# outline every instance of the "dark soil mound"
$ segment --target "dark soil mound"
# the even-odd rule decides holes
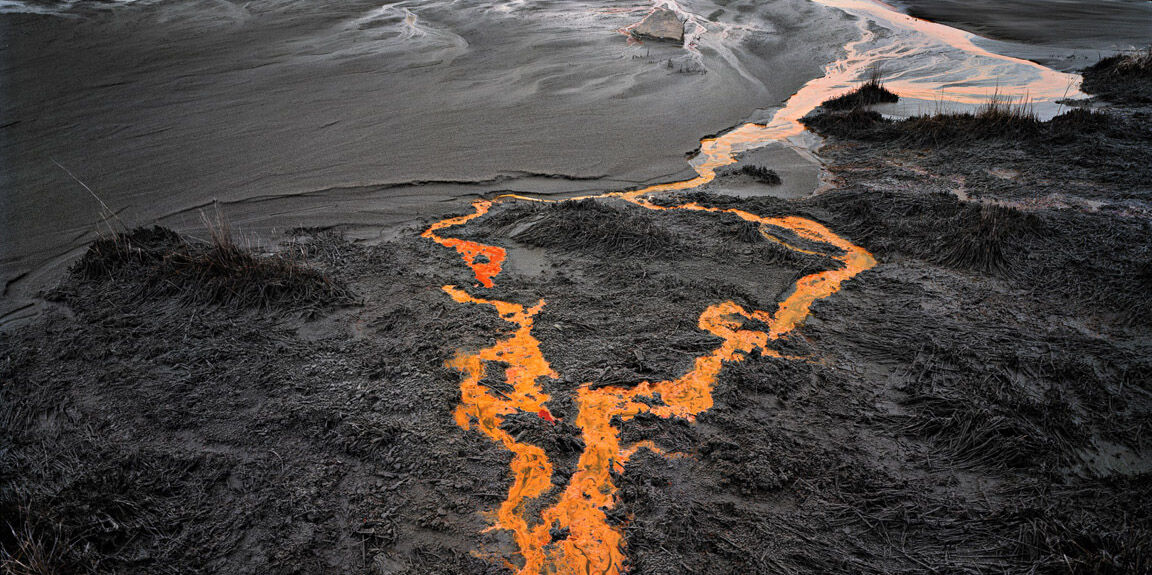
[[[782,180],[779,174],[774,170],[763,166],[755,165],[744,165],[736,169],[724,169],[722,173],[725,175],[739,174],[751,177],[754,181],[767,185],[776,186],[782,184]]]
[[[1085,69],[1082,73],[1084,79],[1081,87],[1084,92],[1098,95],[1110,101],[1132,103],[1152,103],[1152,47],[1147,50],[1133,54],[1118,55],[1107,58]]]
[[[682,251],[684,246],[653,214],[621,209],[595,200],[585,200],[552,204],[540,210],[540,218],[527,229],[514,235],[513,239],[536,247],[557,248],[604,256],[615,255],[666,255]]]
[[[129,288],[142,298],[160,298],[174,295],[190,303],[206,303],[242,307],[269,307],[292,308],[350,302],[351,292],[291,255],[258,255],[237,245],[226,235],[216,237],[210,244],[192,244],[168,228],[142,228],[101,239],[93,243],[79,262],[70,270],[78,277],[93,281],[108,281],[119,289]]]
[[[820,105],[825,109],[834,111],[855,109],[882,103],[894,103],[899,101],[899,96],[885,88],[878,79],[874,79],[845,94],[825,101]]]

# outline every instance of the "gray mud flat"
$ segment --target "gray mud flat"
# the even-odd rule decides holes
[[[964,30],[979,36],[977,43],[995,52],[1041,63],[1047,67],[1068,72],[1078,71],[1110,53],[1144,49],[1152,40],[1152,2],[1140,0],[895,0],[891,3],[912,16]]]
[[[59,279],[66,264],[80,256],[100,222],[100,205],[55,164],[66,166],[126,221],[192,232],[199,226],[198,211],[218,200],[239,228],[271,238],[297,226],[357,225],[365,235],[443,213],[451,200],[502,190],[543,193],[584,193],[692,176],[682,157],[697,147],[700,136],[738,124],[753,106],[775,106],[816,75],[853,33],[851,21],[806,0],[726,1],[725,35],[716,23],[695,54],[673,43],[633,43],[620,30],[643,19],[652,7],[639,3],[567,0],[528,3],[430,0],[398,4],[371,0],[221,3],[208,0],[131,3],[78,2],[64,16],[0,13],[0,278],[10,299],[0,302],[0,322],[13,302]],[[693,9],[707,15],[720,5],[704,0]]]
[[[489,346],[509,328],[489,307],[455,304],[439,287],[459,284],[479,295],[526,304],[546,299],[533,333],[560,378],[545,384],[556,425],[531,414],[508,418],[513,432],[544,448],[565,482],[581,450],[571,394],[583,382],[625,385],[677,376],[717,341],[695,326],[701,309],[722,300],[771,311],[798,277],[833,265],[825,259],[782,249],[733,216],[681,211],[655,212],[611,199],[544,206],[506,201],[451,235],[509,247],[512,259],[491,290],[480,290],[455,253],[417,237],[420,227],[372,247],[327,232],[298,230],[281,247],[353,296],[251,307],[156,292],[141,274],[116,273],[123,262],[79,269],[48,296],[56,311],[0,340],[1,515],[15,530],[0,537],[11,558],[28,548],[74,572],[335,573],[509,573],[504,565],[475,555],[517,558],[507,533],[483,531],[510,485],[509,453],[453,422],[460,375],[443,364],[458,352]],[[679,458],[641,451],[618,478],[619,500],[610,517],[624,531],[631,574],[1019,572],[1146,573],[1152,553],[1152,466],[1148,441],[1152,416],[1152,284],[1146,186],[1093,163],[1059,161],[1060,145],[1034,146],[1000,140],[912,146],[840,137],[823,149],[837,184],[829,192],[796,201],[715,193],[755,185],[738,172],[720,177],[705,193],[662,196],[668,206],[684,202],[815,219],[871,251],[881,263],[814,306],[812,315],[781,347],[793,360],[754,357],[722,371],[713,406],[693,423],[640,417],[619,426],[626,441],[650,440]],[[1147,159],[1149,146],[1122,147],[1131,138],[1096,134],[1115,161]],[[1064,196],[1035,197],[1048,180],[1075,182]],[[1145,109],[1128,107],[1110,112],[1144,127]],[[1096,210],[1073,199],[1108,201]]]
[[[1039,45],[1058,46],[1068,48],[1100,48],[1102,44],[1111,43],[1113,48],[1140,48],[1150,40],[1149,28],[1152,24],[1152,7],[1145,0],[1099,0],[1090,3],[1071,0],[897,0],[895,4],[906,7],[908,13],[913,16],[962,28],[988,38]]]

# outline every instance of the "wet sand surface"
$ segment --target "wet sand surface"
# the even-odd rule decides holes
[[[905,9],[911,15],[960,28],[991,39],[1056,47],[1098,50],[1144,48],[1152,41],[1152,4],[1144,0],[1099,0],[1092,2],[1076,0],[895,0],[892,4]]]
[[[268,238],[291,226],[361,224],[377,230],[449,209],[454,198],[503,190],[543,193],[603,191],[690,175],[684,159],[703,135],[731,127],[757,108],[777,106],[822,68],[854,31],[844,16],[801,0],[727,3],[723,25],[703,18],[721,8],[705,1],[684,4],[707,31],[688,49],[658,42],[634,43],[618,30],[641,19],[652,8],[648,2],[528,2],[524,3],[450,2],[251,3],[177,2],[72,10],[67,17],[20,14],[0,14],[4,44],[0,56],[3,90],[0,188],[3,280],[39,285],[89,240],[100,220],[98,203],[53,162],[66,166],[128,223],[160,222],[185,230],[200,225],[198,211],[216,200],[235,225]]]
[[[981,44],[997,52],[1035,61],[1059,70],[1073,72],[1078,71],[1112,52],[1147,48],[1152,42],[1152,2],[1140,0],[1102,0],[1094,3],[1077,0],[985,0],[981,1],[937,0],[897,0],[891,3],[912,16],[946,24],[982,36]]]

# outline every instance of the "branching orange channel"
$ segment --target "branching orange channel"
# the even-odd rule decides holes
[[[781,357],[769,344],[792,331],[809,315],[812,303],[838,292],[842,283],[877,263],[870,254],[816,222],[802,217],[762,217],[743,210],[706,207],[695,203],[661,207],[647,199],[647,194],[695,187],[714,179],[716,167],[734,162],[732,142],[723,137],[702,142],[704,162],[696,166],[699,178],[626,193],[605,194],[651,210],[686,210],[731,214],[758,225],[761,235],[795,250],[816,253],[799,248],[778,237],[778,230],[787,230],[797,237],[832,248],[822,254],[841,263],[839,268],[803,276],[774,313],[746,309],[732,301],[711,305],[701,313],[698,326],[723,341],[714,351],[696,358],[692,370],[673,380],[643,383],[634,387],[594,387],[586,383],[577,390],[575,425],[580,429],[585,447],[570,481],[556,503],[541,512],[538,520],[528,517],[526,504],[552,489],[552,464],[541,447],[521,442],[500,427],[506,416],[530,412],[554,422],[540,381],[558,376],[540,351],[540,342],[532,335],[533,319],[545,305],[544,299],[529,307],[511,302],[479,298],[452,284],[442,289],[457,302],[490,306],[514,328],[510,336],[474,353],[462,351],[448,364],[462,373],[462,400],[455,412],[455,422],[466,430],[474,428],[513,453],[511,468],[513,480],[506,500],[497,508],[491,528],[511,531],[523,562],[519,567],[506,558],[507,564],[520,575],[619,574],[626,570],[623,534],[607,522],[606,511],[615,505],[616,489],[613,479],[638,448],[652,445],[623,445],[613,419],[626,422],[641,413],[691,420],[713,406],[712,392],[724,363],[740,362],[753,354]],[[481,286],[491,288],[507,253],[501,248],[436,234],[485,215],[493,206],[493,200],[477,200],[472,214],[436,222],[422,236],[459,252]],[[502,365],[511,391],[497,395],[480,384],[483,379]],[[567,532],[567,537],[553,542],[553,527]],[[747,130],[736,130],[727,137],[747,138]],[[760,330],[744,324],[758,321]]]
[[[1075,77],[1029,62],[992,53],[976,45],[971,34],[902,15],[878,0],[814,0],[859,16],[861,38],[846,45],[843,57],[825,68],[825,75],[806,84],[765,124],[746,123],[719,137],[704,139],[692,163],[698,177],[630,192],[605,194],[590,197],[617,198],[651,210],[684,210],[730,214],[758,225],[762,235],[791,249],[820,254],[840,262],[839,268],[801,277],[774,313],[745,309],[731,300],[706,307],[699,316],[698,327],[722,340],[717,348],[694,359],[693,369],[673,380],[643,383],[634,387],[595,387],[587,383],[577,389],[575,422],[586,445],[573,475],[556,504],[529,518],[526,505],[552,488],[552,464],[540,447],[520,442],[500,427],[506,416],[526,412],[554,422],[540,381],[558,376],[541,353],[539,341],[532,335],[533,319],[546,303],[542,300],[529,307],[510,302],[479,298],[454,285],[443,288],[456,302],[489,306],[514,327],[512,334],[479,352],[461,352],[448,364],[462,372],[462,400],[455,412],[455,421],[466,430],[474,428],[513,453],[512,482],[507,498],[495,512],[492,527],[513,533],[522,563],[505,562],[521,575],[620,574],[626,570],[622,532],[608,524],[605,512],[615,505],[616,489],[613,480],[637,449],[653,445],[623,445],[613,418],[625,423],[641,413],[691,420],[712,407],[714,385],[725,364],[742,361],[754,354],[781,357],[770,344],[794,331],[810,314],[812,303],[836,293],[844,282],[877,264],[872,255],[815,221],[799,217],[762,217],[743,210],[714,208],[692,203],[664,207],[647,199],[651,194],[695,188],[713,181],[718,168],[735,163],[738,154],[774,142],[786,143],[805,132],[800,119],[826,98],[850,85],[875,63],[900,57],[910,50],[930,53],[945,48],[972,61],[962,69],[972,77],[967,84],[950,80],[945,94],[938,74],[891,81],[901,95],[968,103],[983,103],[979,87],[991,77],[999,77],[1003,66],[1014,66],[1015,79],[1027,84],[1021,89],[1034,101],[1054,101],[1072,96]],[[436,222],[422,236],[458,251],[482,287],[492,288],[507,254],[500,247],[439,235],[445,230],[484,216],[496,202],[530,198],[508,196],[474,202],[472,214]],[[479,383],[493,370],[502,368],[512,391],[496,395]],[[897,33],[900,42],[887,46],[876,43],[872,22]],[[821,247],[809,251],[786,241],[781,230]],[[566,537],[553,542],[552,527],[568,532]]]
[[[719,137],[704,139],[692,163],[698,177],[633,191],[602,194],[591,198],[617,198],[650,210],[685,210],[730,214],[758,225],[761,235],[794,250],[815,253],[791,244],[780,236],[781,229],[827,249],[821,254],[842,263],[837,269],[802,276],[774,313],[746,309],[731,301],[711,305],[701,312],[697,326],[723,340],[717,348],[695,359],[692,369],[678,378],[630,387],[582,385],[577,391],[575,425],[580,429],[585,448],[565,489],[555,504],[543,510],[537,519],[528,516],[527,504],[551,490],[553,466],[541,447],[521,442],[500,427],[505,417],[518,413],[533,413],[554,422],[540,381],[558,376],[541,353],[539,341],[532,335],[533,319],[546,303],[542,299],[531,307],[511,302],[479,298],[454,285],[442,288],[457,302],[490,306],[514,328],[511,335],[480,351],[460,353],[448,364],[462,373],[462,400],[455,412],[455,422],[465,429],[475,429],[514,454],[510,465],[513,479],[507,498],[495,512],[492,527],[512,532],[523,564],[503,559],[518,575],[621,574],[626,570],[623,534],[608,523],[606,512],[615,505],[616,489],[613,478],[639,448],[653,445],[623,445],[613,419],[626,422],[642,413],[691,420],[713,406],[712,392],[724,364],[742,361],[753,354],[781,357],[769,344],[793,331],[809,314],[812,303],[838,292],[842,283],[877,264],[870,254],[814,221],[799,217],[763,217],[743,210],[712,208],[693,203],[671,206],[656,205],[647,198],[651,194],[696,188],[715,180],[717,168],[735,163],[737,154],[776,141],[782,141],[805,131],[798,119],[827,93],[828,84],[855,73],[848,67],[805,85],[768,124],[745,124]],[[457,251],[474,273],[479,285],[491,289],[507,255],[503,248],[441,235],[446,230],[486,215],[497,201],[541,200],[510,195],[492,200],[476,200],[473,213],[436,222],[422,236]],[[479,383],[500,366],[512,391],[496,395]],[[568,535],[553,542],[553,527]]]

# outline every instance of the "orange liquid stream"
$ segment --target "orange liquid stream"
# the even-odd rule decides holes
[[[803,276],[774,313],[746,309],[731,301],[711,305],[702,312],[697,325],[723,341],[710,353],[696,358],[691,371],[674,380],[642,383],[632,388],[582,386],[577,392],[577,424],[585,444],[576,469],[558,502],[541,513],[539,521],[531,521],[525,510],[526,503],[545,494],[552,486],[552,466],[542,448],[518,441],[500,426],[506,416],[520,412],[535,413],[549,422],[554,419],[545,405],[549,398],[540,385],[541,378],[558,378],[540,351],[539,342],[531,333],[534,317],[545,305],[543,299],[531,308],[509,302],[477,298],[452,285],[442,288],[457,302],[492,306],[500,317],[514,326],[512,334],[475,353],[461,353],[447,364],[462,373],[462,400],[455,412],[455,420],[463,429],[476,429],[514,454],[510,466],[514,480],[507,497],[495,513],[493,528],[512,531],[524,563],[515,569],[522,575],[602,573],[616,575],[625,571],[623,534],[607,522],[606,511],[614,506],[616,489],[613,479],[638,448],[652,445],[621,445],[618,429],[612,425],[613,417],[625,422],[646,411],[663,418],[693,418],[713,406],[712,391],[724,363],[741,361],[753,354],[780,357],[769,343],[791,332],[809,315],[812,303],[836,293],[843,282],[877,263],[870,254],[815,222],[801,217],[762,217],[742,210],[711,208],[690,204],[668,208],[656,206],[631,194],[626,198],[651,209],[677,209],[730,213],[761,226],[761,233],[770,238],[770,228],[786,229],[802,238],[837,248],[839,253],[828,256],[842,263],[840,268]],[[493,370],[503,366],[503,379],[512,389],[505,393],[493,392],[479,383]],[[568,529],[568,537],[552,542],[552,527]],[[758,329],[746,324],[759,322]]]
[[[877,264],[872,255],[814,221],[799,217],[763,217],[741,210],[704,207],[695,203],[664,207],[647,200],[649,194],[696,188],[714,180],[718,168],[735,163],[737,154],[773,142],[786,142],[805,131],[799,120],[826,98],[853,82],[873,62],[899,55],[863,49],[873,36],[862,24],[863,38],[846,46],[847,56],[827,68],[825,75],[803,86],[767,124],[745,124],[719,137],[701,140],[700,152],[691,160],[698,177],[630,192],[595,195],[588,198],[615,197],[654,211],[676,209],[729,214],[759,225],[761,234],[793,250],[822,254],[841,263],[837,269],[802,276],[774,312],[748,310],[731,301],[710,305],[699,315],[698,327],[722,340],[714,350],[695,359],[692,370],[673,380],[643,383],[631,388],[582,386],[577,390],[575,422],[586,446],[575,471],[556,503],[541,512],[538,520],[528,517],[526,504],[552,490],[552,466],[542,448],[518,441],[500,427],[505,417],[520,412],[535,413],[548,422],[553,422],[540,381],[556,377],[531,333],[533,318],[544,305],[543,299],[530,309],[514,303],[477,298],[452,285],[443,288],[457,302],[492,306],[515,329],[492,346],[473,353],[461,353],[449,364],[462,373],[462,400],[455,413],[456,422],[465,429],[476,429],[514,454],[510,467],[514,479],[507,498],[495,512],[491,529],[505,529],[513,533],[523,564],[506,563],[521,575],[563,575],[592,573],[618,575],[626,570],[623,534],[608,522],[606,512],[615,505],[616,489],[613,479],[640,447],[660,451],[649,442],[622,445],[614,417],[625,423],[641,413],[692,420],[713,406],[712,393],[724,364],[742,361],[753,354],[780,357],[770,343],[793,332],[810,314],[812,303],[836,293],[844,282]],[[994,54],[975,46],[972,35],[927,22],[897,15],[882,4],[867,0],[816,0],[821,3],[863,13],[896,28],[920,32],[925,41],[946,44],[972,56],[1001,63],[1022,64],[1017,60]],[[436,235],[438,231],[465,223],[486,214],[494,202],[479,199],[472,214],[437,222],[423,236],[457,250],[483,286],[492,287],[506,254],[502,248]],[[1025,88],[1034,98],[1054,100],[1069,95],[1069,77],[1035,65]],[[900,91],[923,97],[935,95],[959,102],[977,102],[983,100],[972,90],[954,86],[946,96],[925,87],[923,82],[892,81]],[[479,385],[490,369],[504,367],[503,379],[513,390],[502,394]],[[777,236],[776,230],[787,230],[798,237],[832,249],[804,250]],[[567,530],[567,536],[553,542],[552,529]],[[543,200],[510,195],[496,200]]]
[[[692,188],[714,179],[716,167],[732,163],[737,149],[767,135],[763,126],[749,125],[720,137],[703,141],[697,178],[626,193],[607,194],[653,210],[679,209],[730,214],[759,225],[761,234],[790,248],[811,253],[774,236],[773,229],[787,230],[801,238],[834,248],[824,255],[842,263],[839,268],[803,276],[774,313],[744,308],[731,301],[708,306],[701,315],[697,326],[723,340],[712,352],[696,358],[692,370],[675,380],[642,383],[632,388],[581,386],[577,391],[576,423],[586,447],[570,480],[556,504],[542,511],[537,522],[527,516],[526,505],[552,488],[552,466],[542,448],[518,441],[500,426],[506,416],[520,412],[535,413],[548,422],[555,419],[545,406],[549,398],[539,383],[544,378],[556,378],[532,333],[533,317],[545,306],[543,299],[530,309],[515,303],[474,297],[455,285],[442,288],[457,302],[491,306],[514,327],[511,335],[480,351],[460,354],[447,364],[462,373],[462,400],[455,412],[455,421],[464,429],[474,428],[513,453],[510,467],[514,479],[507,498],[495,512],[492,528],[512,532],[524,564],[506,563],[521,575],[619,574],[626,570],[622,532],[608,523],[606,512],[615,504],[616,488],[613,478],[640,447],[655,448],[650,443],[623,445],[612,418],[627,421],[646,411],[663,418],[693,418],[713,406],[712,392],[723,364],[742,361],[752,354],[780,357],[769,343],[793,331],[809,314],[812,303],[838,292],[842,283],[877,263],[870,254],[814,221],[799,217],[763,217],[741,210],[704,207],[694,203],[670,207],[655,205],[644,197],[649,193]],[[505,253],[501,248],[435,235],[436,231],[468,222],[487,213],[493,202],[482,199],[473,203],[474,213],[436,223],[422,235],[459,251],[482,285],[490,287]],[[492,391],[479,384],[490,372],[504,366],[503,379],[512,389],[506,393]],[[568,536],[553,542],[552,528],[567,530]],[[490,263],[476,264],[474,254],[487,254]]]
[[[467,215],[443,220],[434,224],[422,233],[421,237],[431,239],[441,245],[453,248],[461,255],[465,262],[473,271],[478,282],[485,287],[490,288],[494,286],[492,279],[501,271],[503,262],[506,257],[506,251],[502,248],[456,238],[444,238],[434,233],[439,230],[460,225],[487,213],[491,207],[492,202],[485,200],[478,200],[472,204],[476,212]]]
[[[857,72],[852,68],[829,69],[827,76],[809,83],[791,98],[768,125],[745,124],[721,136],[702,140],[700,152],[691,162],[698,176],[689,180],[658,185],[631,192],[603,194],[586,198],[615,197],[652,210],[680,209],[729,213],[760,226],[761,235],[798,250],[772,233],[773,228],[788,230],[799,237],[833,247],[841,268],[803,276],[774,313],[746,309],[730,301],[709,306],[700,315],[698,326],[723,340],[711,353],[696,358],[692,370],[675,380],[643,383],[633,388],[581,386],[577,393],[576,423],[586,447],[578,460],[577,468],[557,503],[542,511],[537,522],[527,517],[526,504],[551,490],[553,467],[540,447],[519,442],[500,426],[506,416],[520,412],[535,413],[549,422],[554,419],[545,405],[549,398],[540,385],[541,378],[556,378],[531,332],[534,317],[544,305],[544,300],[527,309],[515,303],[477,298],[452,285],[442,288],[457,302],[492,306],[515,330],[490,347],[471,353],[462,352],[448,364],[462,373],[462,400],[455,412],[455,420],[463,429],[476,429],[514,454],[510,465],[513,481],[506,499],[495,512],[492,527],[512,532],[523,564],[506,563],[521,575],[620,574],[626,570],[623,534],[608,523],[606,512],[615,504],[616,488],[612,478],[638,449],[652,444],[622,445],[613,417],[625,422],[646,411],[663,418],[693,418],[713,406],[712,391],[724,363],[741,361],[753,353],[780,357],[769,342],[788,334],[808,316],[812,303],[835,293],[843,282],[876,264],[871,255],[814,221],[798,217],[762,217],[742,210],[710,208],[693,203],[672,207],[659,206],[646,199],[648,194],[695,188],[714,180],[718,168],[734,163],[741,152],[800,134],[804,129],[799,119],[827,96],[830,88]],[[476,200],[473,213],[435,223],[422,236],[457,250],[483,286],[491,288],[507,252],[501,248],[438,235],[438,231],[463,224],[489,212],[492,200]],[[506,393],[493,392],[479,384],[490,372],[505,364],[503,378],[513,391]],[[567,537],[553,542],[551,533],[554,527],[567,530]],[[544,201],[509,194],[495,201],[521,200]],[[760,329],[746,328],[745,323],[760,323]],[[476,262],[481,253],[487,261]]]
[[[893,79],[890,85],[906,96],[977,104],[988,99],[975,85],[998,76],[999,65],[1027,72],[1015,74],[1032,101],[1052,101],[1077,95],[1073,77],[1031,63],[995,54],[974,45],[974,35],[901,15],[877,0],[814,0],[861,15],[861,39],[846,46],[844,57],[826,67],[825,75],[804,85],[767,124],[745,124],[719,137],[701,140],[700,152],[691,160],[698,177],[630,192],[595,195],[588,198],[614,197],[654,211],[676,209],[730,214],[758,225],[763,236],[796,251],[821,254],[841,263],[838,268],[801,277],[775,311],[748,310],[731,301],[710,305],[699,315],[698,327],[722,340],[714,350],[695,359],[692,369],[674,380],[642,383],[632,388],[582,386],[577,390],[575,422],[586,445],[571,479],[555,504],[541,511],[538,521],[528,516],[526,504],[552,490],[552,466],[542,448],[521,442],[500,427],[506,416],[523,412],[536,414],[547,422],[555,422],[540,381],[558,376],[549,366],[532,334],[533,318],[545,306],[543,299],[529,309],[515,303],[478,298],[452,285],[443,288],[456,302],[491,306],[513,329],[511,334],[485,349],[470,353],[462,352],[448,364],[462,373],[462,400],[455,412],[456,423],[466,430],[474,428],[513,453],[512,482],[507,498],[494,513],[492,528],[512,532],[523,564],[505,563],[521,575],[619,574],[626,570],[623,534],[607,522],[606,511],[615,505],[616,489],[613,478],[640,447],[659,451],[651,442],[623,445],[613,419],[626,422],[642,413],[692,420],[713,406],[712,392],[723,366],[755,355],[780,357],[770,343],[793,332],[810,314],[812,303],[836,293],[844,282],[877,264],[872,255],[814,221],[799,217],[763,217],[742,210],[711,208],[692,203],[664,207],[647,200],[649,194],[695,188],[714,180],[718,168],[735,163],[737,154],[777,141],[798,148],[791,140],[805,130],[799,120],[824,100],[851,85],[875,62],[904,56],[909,50],[930,53],[942,44],[971,58],[961,67],[972,72],[968,82],[950,82],[934,77]],[[474,213],[435,223],[422,236],[457,250],[482,286],[492,288],[507,253],[501,248],[436,234],[487,214],[494,201],[480,200],[473,203]],[[868,18],[904,37],[900,45],[867,48],[876,38],[867,23]],[[511,391],[502,393],[480,385],[491,369],[500,369]],[[776,230],[786,230],[798,237],[826,248],[803,249],[778,236]],[[567,536],[553,542],[552,528],[567,530]],[[508,195],[495,201],[545,199]]]

